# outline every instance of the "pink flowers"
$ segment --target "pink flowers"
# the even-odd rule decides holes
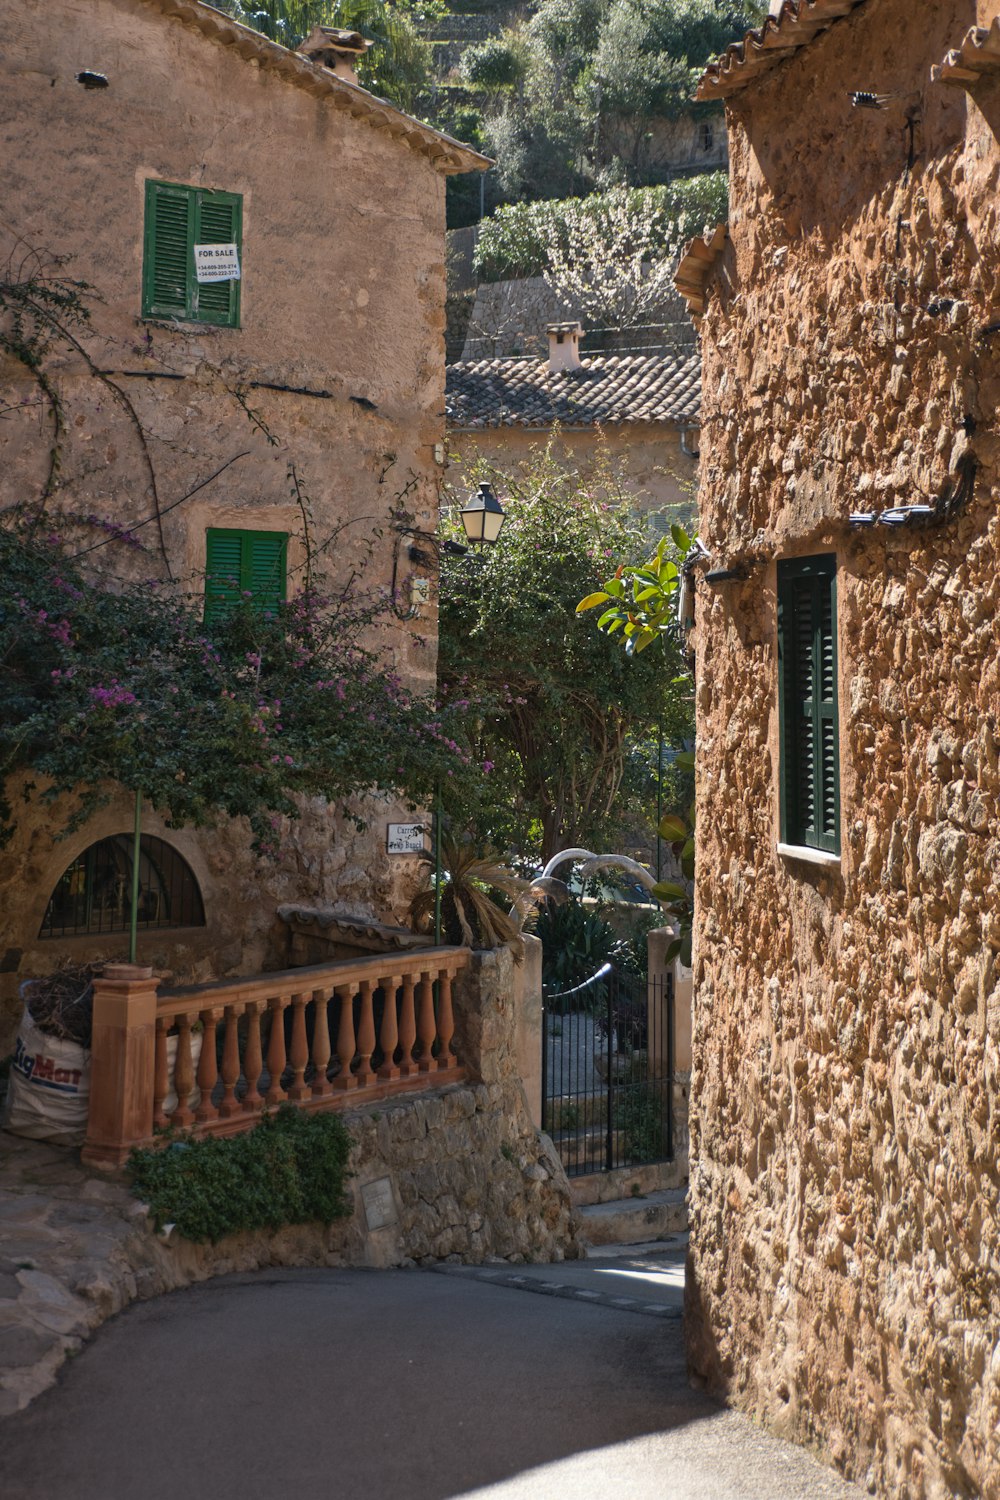
[[[97,686],[89,689],[89,695],[95,707],[110,708],[126,706],[134,704],[138,701],[135,695],[120,684],[115,678],[106,686]]]

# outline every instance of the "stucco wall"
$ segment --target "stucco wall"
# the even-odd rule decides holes
[[[623,487],[636,496],[639,507],[645,512],[669,508],[685,523],[695,515],[696,460],[682,453],[680,430],[671,424],[616,424],[600,430],[561,430],[553,446],[558,459],[568,468],[583,468],[608,459],[620,476]],[[448,481],[461,495],[470,487],[469,470],[477,458],[483,458],[503,472],[529,461],[532,454],[545,448],[550,434],[511,427],[499,429],[450,431],[448,437],[449,464]],[[688,444],[697,447],[698,430],[688,429]]]
[[[698,588],[698,908],[695,961],[689,1352],[693,1372],[771,1426],[812,1444],[879,1493],[909,1497],[1000,1496],[1000,921],[998,521],[1000,344],[978,331],[997,320],[1000,81],[983,81],[973,94],[929,83],[929,67],[998,6],[947,0],[914,13],[909,0],[871,0],[730,104],[731,240],[714,279],[705,323],[700,514],[713,559],[750,562],[746,582]],[[825,552],[837,554],[842,858],[825,869],[779,857],[775,558]],[[850,528],[848,513],[932,499],[945,491],[970,444],[980,465],[973,498],[956,517],[920,526]],[[877,113],[851,110],[846,91],[863,87],[920,99],[912,170],[902,103]]]
[[[1,263],[87,282],[91,324],[79,333],[90,360],[126,394],[133,410],[75,354],[54,342],[48,365],[65,413],[57,491],[49,503],[52,526],[83,546],[107,534],[64,517],[94,515],[123,527],[155,514],[152,469],[163,521],[141,528],[142,549],[114,544],[94,553],[95,571],[157,580],[200,597],[208,525],[289,531],[289,588],[304,581],[307,525],[315,575],[333,581],[357,569],[365,586],[391,580],[391,532],[366,563],[368,542],[403,489],[416,526],[434,529],[443,436],[444,178],[415,150],[139,0],[63,0],[56,15],[44,0],[5,5],[0,146],[4,169]],[[210,960],[219,974],[275,960],[268,937],[276,902],[289,897],[334,900],[380,916],[400,911],[408,863],[384,856],[384,827],[394,810],[381,806],[364,838],[315,807],[285,835],[278,865],[260,870],[249,860],[242,832],[180,839],[203,872],[209,928],[202,942],[180,942],[167,968],[196,976]],[[242,326],[238,330],[141,320],[144,184],[148,178],[227,190],[243,196]],[[52,883],[77,847],[53,843],[59,817],[34,810],[0,868],[0,941],[8,1003],[20,968],[43,961],[35,937],[39,881]],[[44,482],[53,435],[52,416],[25,367],[0,357],[0,443],[0,507],[37,498]],[[418,687],[434,681],[436,619],[426,610],[385,634],[401,676]],[[102,72],[109,86],[87,91],[75,79],[83,68]],[[108,815],[117,832],[131,826],[125,806]],[[84,832],[83,846],[105,831],[106,818]],[[181,498],[225,464],[225,470],[187,501]],[[291,464],[306,499],[291,494]]]

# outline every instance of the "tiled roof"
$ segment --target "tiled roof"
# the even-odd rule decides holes
[[[584,358],[580,369],[550,373],[547,360],[540,361],[503,358],[457,363],[447,367],[446,402],[447,422],[452,428],[469,429],[514,426],[541,429],[555,424],[574,428],[629,422],[662,422],[687,423],[697,421],[700,402],[700,354],[696,352],[677,355],[592,355]]]
[[[932,67],[931,74],[932,82],[949,82],[965,85],[976,84],[984,74],[997,72],[1000,68],[1000,18],[993,21],[990,27],[974,27],[967,31],[958,47],[949,51],[939,65]]]
[[[778,13],[767,18],[761,27],[747,32],[742,42],[732,44],[706,69],[694,97],[700,100],[718,99],[733,94],[768,71],[792,52],[805,46],[819,33],[860,5],[865,0],[785,0]]]
[[[696,320],[704,314],[707,281],[715,263],[725,244],[728,233],[726,224],[717,227],[709,238],[697,237],[688,244],[681,257],[674,278],[676,288],[685,301],[689,315]]]
[[[272,41],[199,0],[148,0],[159,12],[193,26],[204,35],[229,48],[313,94],[328,97],[334,106],[398,139],[419,154],[428,157],[438,170],[448,174],[487,169],[493,163],[481,154],[417,120],[364,89],[360,84],[345,80],[327,68]]]

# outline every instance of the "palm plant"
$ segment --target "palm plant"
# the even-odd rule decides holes
[[[478,854],[469,840],[445,831],[441,839],[441,858],[443,877],[441,896],[442,934],[448,942],[483,949],[497,948],[509,943],[517,962],[523,957],[522,929],[524,907],[532,902],[532,882],[521,877],[501,862],[490,849]],[[428,884],[411,899],[409,919],[418,931],[432,930],[435,909],[434,856],[425,852],[421,857]]]

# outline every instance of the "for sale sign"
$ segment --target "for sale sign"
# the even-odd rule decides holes
[[[194,245],[194,250],[196,277],[198,284],[240,279],[240,268],[237,244]]]

